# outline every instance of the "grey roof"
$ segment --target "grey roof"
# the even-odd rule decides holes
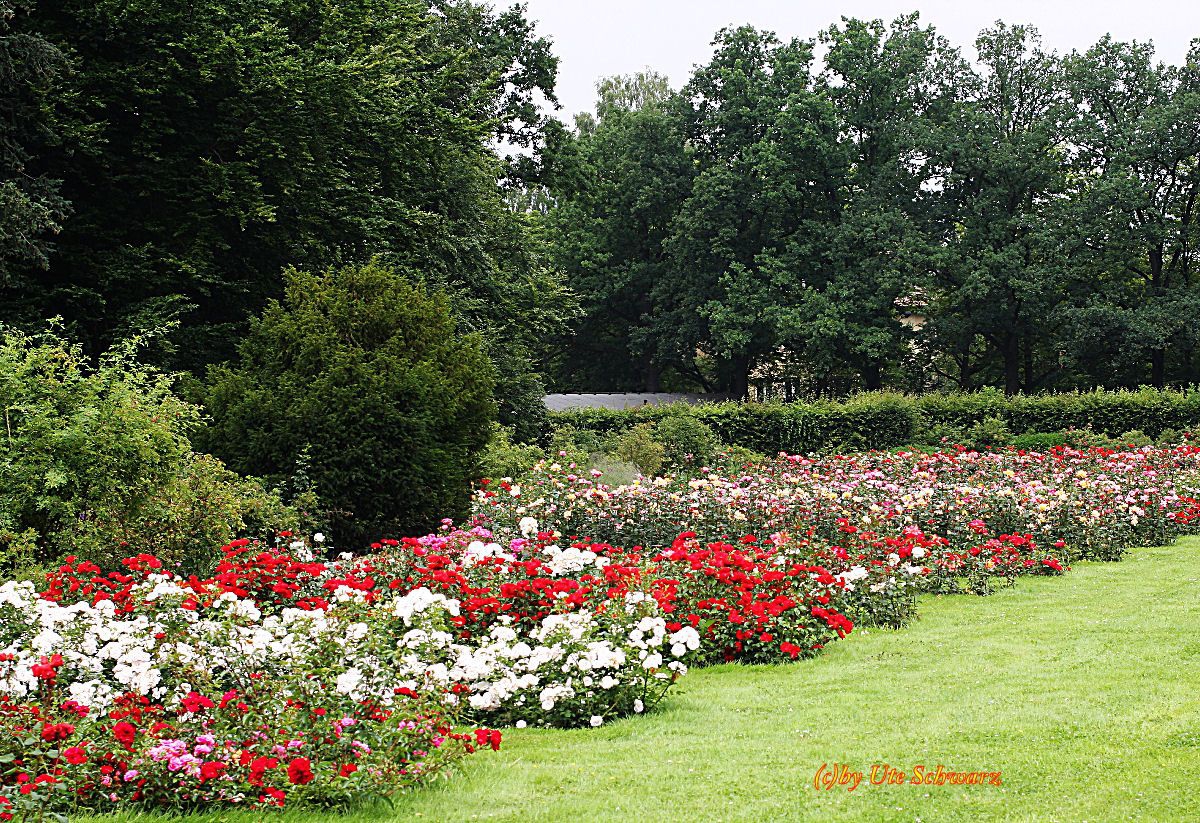
[[[654,406],[680,402],[695,404],[706,402],[720,402],[729,398],[715,394],[679,393],[659,392],[661,393],[600,393],[554,394],[546,395],[543,399],[544,404],[550,411],[560,411],[583,408],[629,409],[650,405]]]

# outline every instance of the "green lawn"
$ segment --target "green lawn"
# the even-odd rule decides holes
[[[1079,564],[1067,577],[1031,579],[990,597],[927,598],[918,621],[904,631],[857,631],[816,660],[778,667],[722,667],[692,672],[655,714],[588,731],[506,731],[503,752],[481,754],[450,780],[381,809],[342,818],[346,821],[434,820],[595,821],[811,820],[816,821],[1173,821],[1200,820],[1200,538],[1168,547],[1137,550],[1119,564]],[[876,762],[908,770],[915,765],[1002,773],[1002,786],[861,785],[854,791],[813,789],[814,772],[837,761],[866,772]],[[254,815],[213,815],[188,819],[250,821]],[[286,814],[286,822],[327,820],[333,816]]]

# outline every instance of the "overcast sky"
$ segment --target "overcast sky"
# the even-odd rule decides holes
[[[694,65],[709,60],[713,33],[725,26],[747,24],[773,31],[784,40],[794,37],[809,39],[842,16],[889,20],[916,8],[924,23],[932,24],[969,58],[975,57],[972,45],[977,32],[997,19],[1010,23],[1029,23],[1040,30],[1045,46],[1062,52],[1085,49],[1107,32],[1121,40],[1153,40],[1161,60],[1182,64],[1192,38],[1200,37],[1200,0],[1097,0],[1090,2],[1051,0],[932,0],[836,2],[817,3],[804,0],[547,0],[527,0],[529,17],[538,21],[537,32],[552,39],[560,64],[557,94],[563,106],[560,118],[593,107],[595,82],[600,77],[637,71],[647,66],[667,75],[676,89],[686,81]],[[511,0],[495,0],[497,6],[508,7]]]

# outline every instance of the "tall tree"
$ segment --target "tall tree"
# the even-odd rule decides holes
[[[934,344],[959,356],[961,385],[971,387],[971,374],[982,366],[972,359],[979,338],[1002,369],[998,379],[1008,393],[1039,389],[1058,367],[1056,361],[1038,362],[1039,348],[1050,318],[1067,297],[1047,231],[1047,216],[1051,203],[1065,190],[1065,127],[1068,111],[1059,58],[1042,50],[1036,29],[999,23],[981,33],[976,42],[981,70],[962,76],[959,101],[931,133],[928,172],[939,191],[940,251],[935,262],[935,277],[928,296],[930,319],[926,332]]]
[[[822,32],[821,39],[828,48],[819,90],[832,101],[839,124],[839,185],[835,190],[835,218],[821,227],[821,263],[806,275],[804,298],[799,307],[806,358],[812,370],[827,374],[846,364],[859,373],[864,388],[881,389],[887,370],[900,360],[906,336],[900,317],[904,304],[914,302],[922,283],[927,251],[928,196],[922,187],[927,178],[923,140],[928,123],[944,117],[963,67],[960,56],[929,27],[921,27],[914,12],[886,26],[880,21],[847,20]]]
[[[556,258],[579,300],[583,315],[560,357],[558,383],[562,388],[581,390],[592,388],[660,390],[665,370],[688,368],[672,347],[673,335],[663,325],[663,307],[674,298],[667,281],[668,263],[664,242],[676,213],[691,189],[692,163],[675,120],[667,105],[672,95],[665,77],[649,71],[634,75],[608,78],[598,83],[597,117],[580,116],[576,133],[564,139],[548,161],[554,178],[555,207],[548,220]]]
[[[1188,383],[1200,378],[1195,358],[1200,342],[1200,219],[1197,214],[1200,191],[1200,42],[1194,45],[1184,68],[1156,63],[1152,44],[1124,43],[1105,37],[1085,53],[1068,57],[1066,83],[1077,107],[1069,133],[1075,150],[1072,198],[1064,220],[1064,249],[1077,267],[1086,268],[1096,287],[1079,301],[1071,315],[1073,360],[1095,381],[1149,382],[1161,388],[1170,376]],[[1107,329],[1105,336],[1092,333],[1097,325]]]
[[[820,267],[820,248],[813,242],[820,225],[835,217],[838,165],[836,116],[831,102],[814,87],[812,43],[796,40],[784,43],[770,33],[744,27],[722,30],[714,41],[717,50],[709,64],[698,68],[683,91],[685,132],[696,153],[697,173],[690,196],[678,214],[669,243],[673,261],[675,299],[668,316],[679,351],[702,349],[719,358],[722,388],[735,397],[746,396],[751,369],[794,341],[796,334],[796,312],[811,270]]]

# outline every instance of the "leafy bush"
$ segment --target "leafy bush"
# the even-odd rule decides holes
[[[654,429],[654,439],[663,446],[666,465],[674,467],[704,465],[711,461],[721,443],[709,426],[693,417],[685,416],[670,416],[662,419]]]
[[[1154,440],[1142,431],[1137,429],[1125,432],[1115,439],[1121,446],[1128,446],[1139,447],[1154,445]]]
[[[1173,429],[1164,429],[1159,435],[1157,439],[1158,444],[1166,446],[1173,446],[1185,443],[1187,439],[1184,434],[1177,430]]]
[[[1007,396],[995,389],[969,393],[910,396],[892,393],[863,393],[842,402],[750,403],[682,404],[624,410],[580,409],[552,414],[552,424],[609,436],[643,423],[660,423],[669,418],[693,418],[707,425],[723,443],[748,448],[761,453],[825,453],[848,447],[856,449],[890,449],[909,444],[967,443],[970,429],[984,423],[981,433],[999,419],[1013,436],[1030,433],[1087,431],[1109,436],[1137,430],[1155,439],[1165,432],[1191,431],[1200,428],[1200,392],[1143,389],[1138,391],[1095,391],[1032,396]]]
[[[714,468],[719,468],[727,472],[736,473],[747,467],[762,463],[768,459],[765,455],[737,445],[727,445],[722,447],[713,457]]]
[[[616,437],[612,444],[611,455],[621,461],[634,465],[646,476],[655,476],[661,469],[666,459],[666,449],[654,438],[654,428],[652,424],[643,423]]]
[[[1068,439],[1064,432],[1053,432],[1049,433],[1028,433],[1014,436],[1009,444],[1018,450],[1043,452],[1058,447],[1067,445]]]
[[[922,444],[938,448],[962,444],[966,442],[968,438],[966,431],[960,427],[951,424],[941,423],[935,423],[923,429],[920,440]]]
[[[525,444],[514,443],[512,431],[496,423],[493,428],[492,434],[482,455],[480,471],[482,477],[494,479],[503,478],[516,478],[527,472],[540,460],[545,458],[545,452],[536,446]]]
[[[967,444],[978,450],[992,449],[1008,445],[1012,438],[1012,434],[1001,417],[987,417],[972,426],[967,433]]]
[[[1067,443],[1070,447],[1078,449],[1085,449],[1105,447],[1110,445],[1109,439],[1103,435],[1087,429],[1069,429],[1063,433]]]
[[[576,429],[568,424],[554,428],[547,451],[552,459],[559,462],[575,463],[581,466],[589,462],[589,456],[603,450],[604,437],[593,431]]]
[[[137,363],[134,343],[106,354],[94,368],[53,329],[35,337],[7,331],[0,342],[0,529],[0,568],[10,571],[19,566],[48,563],[71,553],[108,567],[131,552],[152,550],[173,567],[199,571],[234,534],[300,526],[300,515],[256,481],[240,478],[215,458],[193,452],[188,436],[199,424],[201,410],[173,394],[173,378]]]
[[[314,274],[293,270],[286,273],[284,300],[270,303],[240,346],[240,361],[211,371],[208,404],[215,421],[201,437],[212,449],[241,471],[281,478],[293,472],[295,457],[307,448],[311,457],[310,477],[321,499],[331,507],[330,524],[340,546],[363,545],[388,533],[410,534],[426,531],[443,518],[465,516],[471,481],[479,476],[479,456],[490,437],[495,416],[492,367],[477,335],[458,336],[447,296],[412,284],[391,270],[373,263]]]

